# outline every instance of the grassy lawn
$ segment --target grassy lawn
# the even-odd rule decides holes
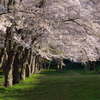
[[[55,71],[57,70],[51,69],[53,70],[49,69],[51,70],[42,70],[40,74],[31,75],[33,76],[30,78],[26,78],[26,81],[23,81],[19,84],[14,85],[13,87],[7,88],[3,87],[3,78],[0,78],[0,100],[100,100],[100,75],[93,71],[91,72],[84,72],[84,71],[80,69],[81,70],[67,70],[62,72],[64,73],[59,73]]]

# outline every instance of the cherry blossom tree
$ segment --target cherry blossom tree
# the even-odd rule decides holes
[[[0,44],[1,52],[0,65],[1,67],[3,63],[5,58],[6,58],[7,64],[5,68],[5,86],[12,86],[12,84],[18,83],[19,78],[18,77],[20,76],[18,73],[19,69],[19,63],[21,66],[21,80],[25,80],[25,70],[29,72],[26,72],[28,77],[32,76],[31,75],[31,71],[33,74],[35,70],[34,63],[34,58],[39,59],[39,57],[45,58],[49,60],[56,59],[68,59],[75,62],[82,62],[80,63],[93,62],[99,60],[100,56],[100,34],[99,36],[100,28],[99,15],[100,5],[99,0],[1,0],[0,11],[1,16],[0,17]],[[4,56],[4,55],[8,55],[8,58]],[[38,67],[36,67],[36,69],[41,69]],[[22,62],[19,61],[21,60]],[[13,79],[18,79],[16,80]]]

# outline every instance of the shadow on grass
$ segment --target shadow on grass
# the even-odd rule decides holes
[[[2,86],[0,88],[0,100],[100,100],[100,94],[99,96],[100,90],[100,76],[98,75],[85,75],[71,76],[67,76],[65,75],[69,73],[69,71],[67,72],[59,73],[54,70],[42,70],[40,74],[36,75],[33,75],[32,78],[27,78],[26,81],[22,82],[19,84],[12,86],[14,87],[6,88]]]

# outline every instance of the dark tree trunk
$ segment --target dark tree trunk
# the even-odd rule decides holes
[[[59,72],[62,73],[62,63],[60,63],[59,66]]]
[[[95,62],[89,62],[90,67],[90,71],[95,70]]]
[[[33,54],[32,50],[30,50],[30,54],[28,64],[26,66],[26,77],[31,77],[31,68],[33,56]]]
[[[4,48],[1,50],[0,61],[0,67],[1,69],[4,61],[4,60],[6,52],[6,48]]]
[[[31,77],[31,68],[29,64],[27,62],[26,67],[26,77]]]
[[[13,72],[13,66],[16,52],[17,47],[16,44],[13,44],[12,39],[12,33],[10,28],[8,28],[6,32],[6,38],[5,42],[5,46],[6,48],[8,43],[8,59],[7,64],[4,70],[5,78],[5,84],[4,82],[5,87],[9,87],[13,85],[13,74],[12,76]]]
[[[20,57],[20,51],[18,50],[15,56],[14,64],[13,67],[14,65],[13,74],[13,84],[18,84],[20,81],[20,74],[19,69],[20,59],[19,55]]]
[[[62,64],[60,62],[57,66],[57,72],[58,72],[62,73]]]
[[[13,65],[16,52],[17,51],[13,51],[13,50],[9,52],[8,56],[8,60],[7,65],[5,71],[5,85],[4,83],[5,87],[9,87],[13,85],[13,78],[12,74],[13,70]]]

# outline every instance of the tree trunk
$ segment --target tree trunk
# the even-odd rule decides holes
[[[29,64],[26,64],[26,77],[31,77],[31,68]]]
[[[8,60],[7,65],[5,71],[6,69],[5,74],[5,85],[4,83],[5,87],[9,87],[13,85],[13,78],[12,74],[13,70],[13,66],[15,55],[16,52],[12,50],[12,51],[9,52],[8,56]]]
[[[13,74],[13,84],[18,84],[20,81],[20,77],[19,66],[20,62],[19,64],[20,60],[19,58],[20,54],[20,50],[19,52],[18,50],[15,56],[14,64],[13,67],[14,65]]]
[[[57,72],[59,72],[59,64],[57,64]]]
[[[90,71],[95,70],[95,62],[89,62],[90,67]]]
[[[59,66],[59,72],[62,73],[62,63],[60,63]]]
[[[3,68],[3,65],[6,54],[6,48],[4,48],[1,50],[0,61],[0,68]]]
[[[25,75],[26,67],[26,62],[22,65],[21,70],[21,80],[25,80],[25,76],[27,75]]]
[[[57,66],[57,72],[58,72],[62,73],[62,64],[60,62]]]
[[[16,44],[15,45],[12,41],[12,33],[10,28],[7,28],[6,33],[5,47],[9,46],[8,47],[8,59],[7,64],[4,70],[5,78],[5,84],[4,82],[5,87],[9,87],[13,85],[13,74],[12,76],[13,72],[13,65],[15,57],[17,47]]]
[[[38,64],[39,63],[35,62],[34,73],[38,73]]]
[[[89,67],[90,66],[86,63],[84,66],[84,70],[85,72],[88,71]]]
[[[57,72],[60,72],[61,74],[62,70],[62,59],[57,59]]]
[[[32,75],[35,71],[35,55],[32,60],[31,71]]]
[[[35,62],[34,73],[39,73],[39,64],[38,66],[39,62],[39,55],[37,55],[35,59]]]
[[[26,72],[25,74],[26,70],[26,64],[28,64],[27,60],[28,56],[28,54],[29,50],[25,48],[25,52],[24,52],[22,64],[21,71],[21,80],[25,80]]]
[[[26,77],[31,77],[31,68],[33,56],[33,54],[32,50],[30,50],[30,54],[28,64],[26,66]]]
[[[50,60],[48,67],[48,69],[50,69],[51,63],[51,62]]]

